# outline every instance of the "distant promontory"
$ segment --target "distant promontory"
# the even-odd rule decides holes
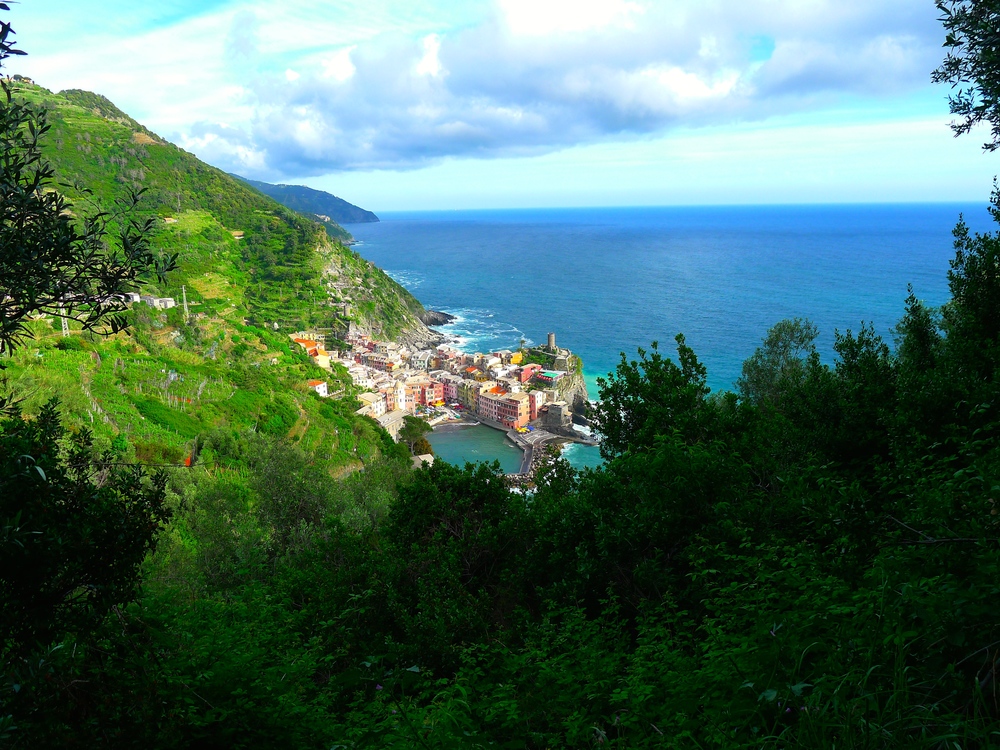
[[[233,175],[287,207],[302,213],[315,215],[319,218],[339,224],[352,223],[372,223],[381,221],[373,212],[361,208],[327,192],[300,185],[273,184],[249,179],[237,175]]]

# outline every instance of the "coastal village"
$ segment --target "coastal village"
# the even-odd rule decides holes
[[[555,333],[548,333],[546,345],[524,349],[466,353],[444,343],[428,348],[413,350],[398,342],[379,340],[350,326],[344,339],[330,339],[322,332],[302,331],[288,335],[320,368],[333,372],[338,365],[345,369],[358,392],[357,397],[361,405],[356,414],[373,418],[397,441],[407,415],[419,417],[435,427],[445,424],[482,424],[506,432],[511,441],[525,453],[518,476],[529,480],[540,460],[534,449],[549,442],[578,442],[593,445],[597,442],[586,433],[574,429],[574,425],[588,425],[583,413],[587,397],[579,360],[569,349],[557,347]],[[151,308],[164,310],[178,306],[174,298],[128,293],[122,297],[127,304],[145,303]],[[311,379],[307,386],[323,398],[339,395],[330,392],[328,380]],[[183,306],[187,311],[187,299],[182,288]],[[416,459],[433,461],[433,456],[421,456]]]
[[[555,333],[549,333],[546,346],[524,350],[464,353],[446,344],[414,352],[395,342],[376,341],[368,335],[350,331],[339,350],[327,350],[325,336],[302,331],[290,336],[321,368],[330,370],[337,365],[343,366],[360,392],[358,414],[373,417],[397,440],[406,415],[420,416],[434,426],[447,422],[472,421],[507,431],[522,449],[539,441],[517,440],[517,436],[544,429],[544,435],[583,442],[591,442],[573,430],[574,417],[586,395],[571,351],[557,347]],[[322,397],[329,396],[326,380],[310,380],[308,385]],[[572,380],[572,388],[563,387]]]

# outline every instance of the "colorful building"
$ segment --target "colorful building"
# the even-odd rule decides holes
[[[390,435],[394,441],[398,441],[398,435],[400,430],[404,424],[404,418],[407,414],[403,411],[398,409],[387,413],[376,419],[380,424]]]
[[[463,381],[458,390],[458,401],[467,409],[477,413],[478,400],[481,393],[497,386],[496,382],[490,381],[483,382],[473,381]]]
[[[567,373],[563,371],[548,371],[544,370],[535,374],[535,380],[544,385],[553,385],[560,379],[566,375]]]
[[[545,392],[536,390],[529,393],[529,417],[530,421],[534,421],[538,419],[539,412],[541,408],[547,401],[547,397]]]
[[[514,429],[522,427],[528,423],[530,416],[530,400],[528,394],[520,393],[508,393],[502,388],[497,386],[480,392],[477,405],[477,413],[484,418],[500,423],[509,428]]]
[[[458,401],[458,386],[462,383],[462,379],[454,375],[448,374],[440,376],[439,382],[442,386],[443,399],[448,402],[453,402]]]
[[[431,406],[443,404],[445,400],[444,391],[444,385],[436,380],[422,385],[422,389],[421,398],[424,405]]]
[[[522,384],[528,382],[539,373],[542,371],[542,367],[537,364],[529,364],[522,367],[519,373],[519,379]]]
[[[386,400],[384,394],[380,393],[363,393],[358,396],[358,400],[363,405],[357,411],[358,414],[371,416],[375,418],[382,416],[386,413]]]

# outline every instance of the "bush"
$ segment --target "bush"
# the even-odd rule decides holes
[[[76,336],[61,337],[54,346],[58,349],[65,351],[82,351],[88,348],[80,337]]]

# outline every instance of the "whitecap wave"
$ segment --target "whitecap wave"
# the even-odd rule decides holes
[[[416,289],[424,283],[426,277],[422,273],[411,271],[397,271],[386,271],[386,274],[396,282],[408,290]]]
[[[456,348],[466,351],[489,351],[503,348],[512,349],[517,347],[523,335],[522,331],[511,323],[498,319],[493,311],[473,308],[458,308],[440,307],[441,311],[453,316],[455,320],[437,328],[456,342]]]

